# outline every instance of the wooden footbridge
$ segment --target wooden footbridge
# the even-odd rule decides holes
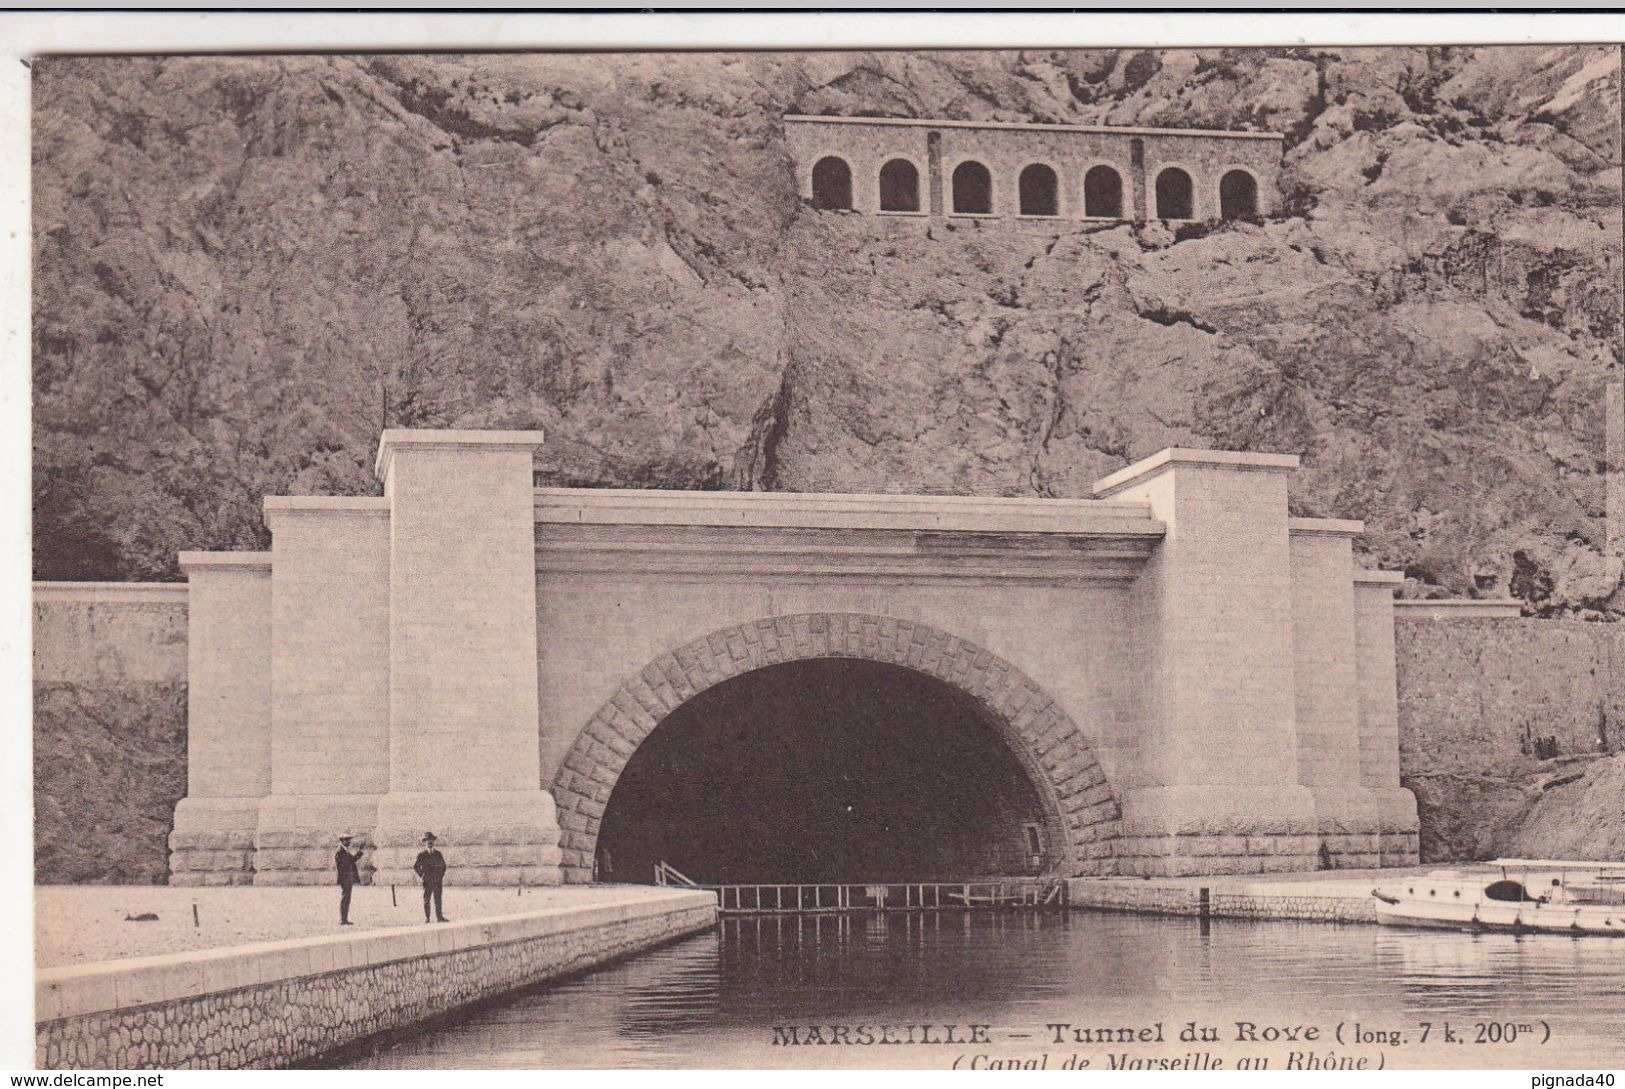
[[[656,885],[712,890],[718,894],[719,913],[729,915],[816,914],[895,911],[1061,909],[1067,904],[1067,889],[1064,880],[1049,877],[999,878],[954,882],[772,883],[738,883],[710,884],[695,882],[663,861],[655,865]]]

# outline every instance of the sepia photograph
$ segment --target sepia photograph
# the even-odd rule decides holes
[[[28,384],[31,514],[33,1066],[42,1071],[227,1069],[1588,1070],[1625,1068],[1625,235],[1620,44],[1115,45],[1085,17],[1021,47],[52,51],[28,58]]]

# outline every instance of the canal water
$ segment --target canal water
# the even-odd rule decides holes
[[[1048,1068],[1235,1068],[1239,1062],[1263,1060],[1273,1069],[1365,1062],[1368,1068],[1615,1068],[1625,1065],[1625,940],[1493,935],[1286,922],[1215,921],[1101,913],[944,913],[727,919],[716,929],[561,983],[517,994],[447,1025],[379,1046],[350,1065],[381,1068],[810,1067],[936,1068],[1043,1063]]]

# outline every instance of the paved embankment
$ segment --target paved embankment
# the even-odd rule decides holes
[[[340,929],[338,887],[180,887],[140,885],[136,886],[43,886],[35,889],[36,966],[42,968],[300,938],[344,934],[423,924],[421,889],[403,886],[392,895],[389,886],[359,886],[354,889],[350,918],[355,927]],[[444,911],[456,923],[602,902],[601,897],[627,898],[660,893],[651,886],[514,888],[452,886],[445,890]]]
[[[1435,867],[1177,878],[1080,878],[1068,880],[1069,903],[1073,908],[1223,918],[1302,920],[1325,922],[1376,923],[1372,888],[1433,870]]]
[[[608,887],[549,891],[545,908],[445,923],[350,930],[247,945],[219,945],[157,955],[43,967],[36,975],[36,1061],[41,1069],[259,1068],[284,1066],[514,990],[588,968],[713,925],[717,913],[713,893]],[[314,890],[223,889],[253,910],[255,896]],[[191,890],[156,890],[183,893],[189,922]],[[330,913],[332,896],[321,896]]]

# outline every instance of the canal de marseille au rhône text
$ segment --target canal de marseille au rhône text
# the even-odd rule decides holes
[[[864,1025],[773,1026],[774,1046],[926,1046],[990,1044],[991,1024]],[[1150,1044],[1167,1042],[1163,1022],[1145,1026],[1079,1026],[1069,1023],[1045,1023],[1045,1035],[1052,1044]],[[1108,1069],[1224,1069],[1226,1061],[1207,1052],[1193,1052],[1175,1056],[1130,1056],[1125,1053],[1106,1055]],[[1235,1043],[1310,1043],[1321,1039],[1321,1028],[1310,1025],[1273,1026],[1238,1020],[1233,1026]],[[1284,1069],[1365,1069],[1372,1065],[1367,1057],[1292,1051],[1286,1058]],[[1220,1028],[1187,1021],[1177,1034],[1182,1043],[1220,1043]],[[969,1068],[1048,1068],[1048,1054],[1038,1058],[1006,1062],[979,1055],[970,1060]],[[1094,1065],[1090,1060],[1075,1055],[1061,1065],[1065,1068],[1082,1069]],[[1242,1062],[1241,1067],[1268,1069],[1268,1061],[1260,1058]]]

